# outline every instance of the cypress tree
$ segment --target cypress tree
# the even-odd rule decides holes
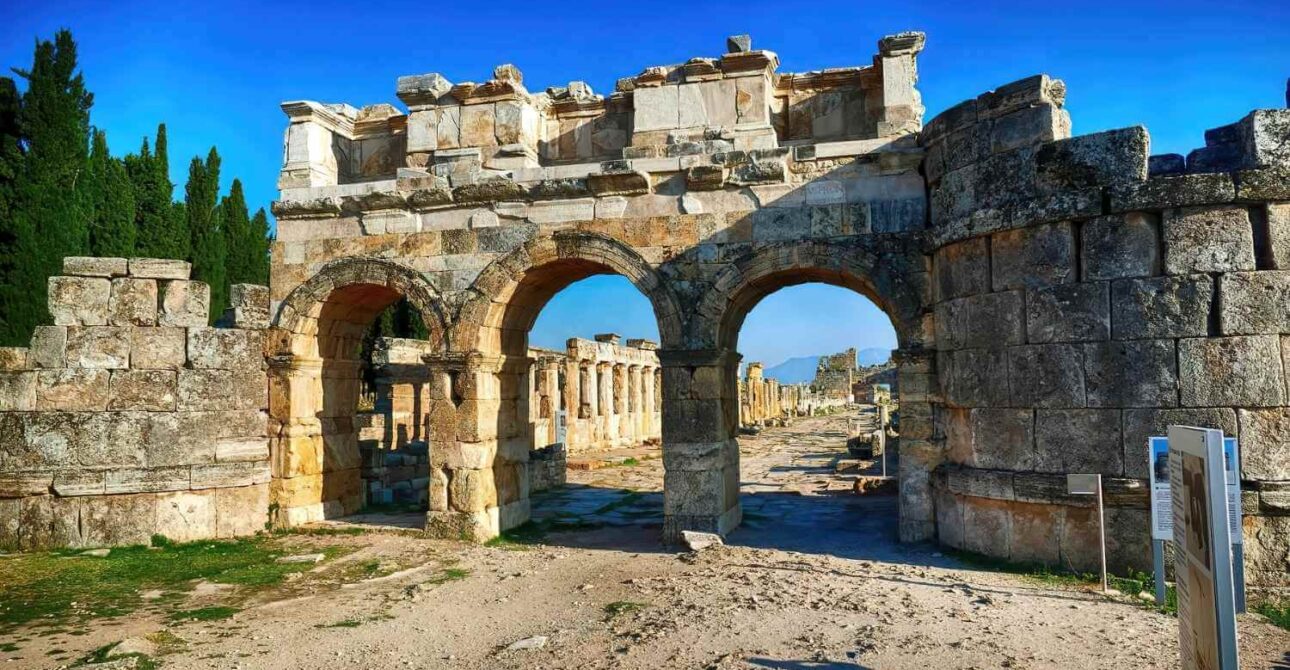
[[[222,314],[228,303],[228,285],[226,273],[227,252],[224,235],[220,223],[221,213],[217,206],[220,160],[217,152],[212,146],[205,163],[195,156],[191,161],[186,191],[185,207],[188,226],[191,237],[191,258],[194,278],[209,283],[211,292],[210,313],[212,321]]]
[[[101,130],[96,130],[93,135],[89,171],[92,216],[89,233],[89,243],[90,253],[97,256],[130,256],[134,254],[136,243],[136,209],[133,191],[123,162],[110,156],[105,133]]]
[[[228,195],[222,199],[219,207],[221,215],[220,219],[227,253],[226,273],[228,283],[254,283],[254,279],[251,275],[253,271],[255,248],[252,238],[251,224],[240,180],[234,178]]]
[[[38,41],[31,70],[14,70],[28,81],[17,116],[20,142],[25,151],[22,166],[15,177],[12,210],[13,257],[19,259],[0,291],[0,340],[16,343],[26,341],[35,325],[47,320],[46,299],[46,278],[61,271],[62,257],[88,252],[88,184],[89,111],[93,97],[85,88],[82,75],[77,72],[76,46],[68,30],[60,30],[53,41]]]
[[[267,215],[264,208],[260,208],[252,218],[251,223],[251,242],[254,246],[255,252],[251,257],[250,266],[248,272],[248,282],[268,286],[270,277],[270,248],[272,240],[270,236]]]
[[[190,239],[186,220],[182,217],[176,217],[173,205],[173,186],[169,176],[166,129],[165,124],[159,124],[154,151],[150,151],[146,137],[138,154],[126,157],[126,166],[134,191],[136,202],[137,254],[146,257],[186,259],[190,256]]]
[[[23,152],[21,144],[18,117],[20,106],[20,97],[13,79],[0,76],[0,309],[7,309],[10,296],[4,287],[12,286],[17,279],[14,275],[17,271],[19,257],[17,246],[18,238],[15,218],[16,210],[15,202],[18,176],[23,166]],[[21,339],[8,337],[4,313],[0,313],[0,328],[7,332],[0,333],[0,341],[19,343]]]

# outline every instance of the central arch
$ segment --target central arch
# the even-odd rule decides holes
[[[689,389],[689,396],[670,397],[664,408],[664,450],[667,469],[665,529],[671,540],[687,529],[725,533],[739,524],[739,452],[735,438],[738,421],[737,376],[740,357],[737,352],[739,330],[748,314],[761,299],[781,288],[813,281],[853,289],[875,303],[892,320],[900,347],[894,355],[899,367],[902,432],[900,460],[900,528],[903,541],[930,538],[935,528],[928,475],[938,462],[940,450],[933,442],[929,389],[932,385],[932,321],[924,299],[928,284],[927,261],[915,240],[877,237],[859,242],[795,241],[762,246],[732,261],[716,275],[711,289],[701,298],[686,339],[700,346],[688,352],[661,352],[665,367],[671,358],[671,374],[680,380],[674,387]]]

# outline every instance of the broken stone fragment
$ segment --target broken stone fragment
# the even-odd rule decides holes
[[[747,34],[741,34],[728,37],[726,43],[728,53],[742,53],[751,51],[751,37]]]
[[[601,174],[594,174],[587,177],[588,188],[596,196],[616,195],[627,195],[642,194],[650,192],[651,184],[649,175],[642,171],[620,170]]]
[[[400,100],[409,105],[430,104],[447,93],[452,87],[452,83],[438,73],[430,73],[421,75],[415,75],[400,77],[397,81],[396,95]]]
[[[548,636],[534,636],[514,642],[507,647],[507,651],[531,650],[536,649],[541,649],[545,647],[548,641]]]
[[[286,556],[276,559],[276,563],[287,564],[305,564],[321,562],[325,558],[324,554],[317,553],[306,554]]]
[[[682,532],[682,538],[687,547],[692,551],[699,551],[724,544],[720,536],[713,533],[686,530]]]
[[[515,84],[521,84],[523,79],[521,71],[514,65],[509,63],[498,65],[494,70],[493,75],[494,79]]]
[[[232,325],[237,328],[255,329],[268,328],[270,321],[270,296],[268,287],[251,284],[233,284],[230,288],[230,309],[233,317]]]

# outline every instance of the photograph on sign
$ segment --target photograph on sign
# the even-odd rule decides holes
[[[1170,493],[1168,439],[1162,436],[1148,437],[1148,451],[1149,471],[1151,475],[1151,484],[1150,493],[1153,540],[1173,541],[1173,513]]]
[[[1183,670],[1236,670],[1235,614],[1229,530],[1227,520],[1226,485],[1222,433],[1218,430],[1170,426],[1168,442],[1175,545],[1177,549],[1176,569],[1180,650]]]

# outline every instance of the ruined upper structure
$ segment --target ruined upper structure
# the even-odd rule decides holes
[[[423,364],[430,531],[485,539],[527,520],[535,434],[528,332],[548,298],[574,281],[602,272],[624,275],[649,299],[658,323],[665,538],[689,529],[727,532],[740,524],[738,334],[749,309],[778,288],[814,280],[850,288],[870,298],[889,316],[897,334],[900,534],[1014,559],[1085,568],[1096,564],[1097,527],[1087,500],[1065,495],[1065,474],[1099,472],[1105,479],[1111,565],[1144,568],[1149,547],[1145,441],[1173,422],[1218,427],[1239,440],[1250,583],[1285,584],[1290,564],[1290,396],[1283,364],[1290,354],[1290,143],[1290,111],[1260,110],[1206,135],[1206,147],[1187,156],[1150,157],[1148,132],[1139,126],[1071,138],[1063,83],[1042,75],[1000,86],[922,122],[915,61],[923,36],[909,33],[882,38],[871,65],[800,74],[778,73],[776,57],[739,37],[722,57],[645,70],[603,99],[579,82],[533,95],[514,67],[502,66],[486,84],[451,83],[434,74],[402,80],[397,90],[409,114],[393,108],[291,103],[271,274],[272,323],[263,336],[268,383],[266,432],[271,478],[266,516],[287,526],[352,511],[363,500],[354,413],[360,386],[359,344],[373,317],[401,297],[417,309],[430,332]],[[42,405],[64,376],[32,371],[29,354],[9,353],[0,468],[0,543],[25,546],[89,540],[40,533],[77,513],[105,509],[121,494],[156,503],[172,489],[147,488],[131,495],[97,487],[70,506],[58,480],[83,470],[107,481],[169,481],[169,464],[97,461],[57,407]],[[184,444],[189,488],[207,485],[213,437]],[[255,394],[210,384],[211,403],[234,405]],[[206,365],[205,334],[189,332],[188,366]],[[95,406],[93,420],[124,427],[132,417]],[[212,483],[256,495],[254,479]],[[178,371],[181,404],[187,379],[226,376]]]

